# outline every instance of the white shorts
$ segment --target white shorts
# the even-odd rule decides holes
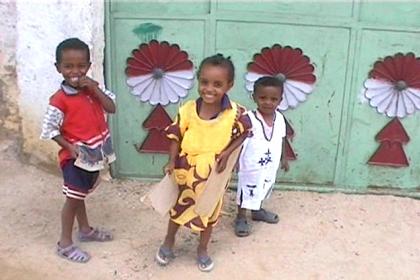
[[[253,210],[259,210],[261,207],[263,201],[270,196],[274,182],[275,182],[275,176],[263,176],[267,174],[262,174],[261,170],[254,171],[240,172],[238,174],[237,201],[237,205],[243,208]]]

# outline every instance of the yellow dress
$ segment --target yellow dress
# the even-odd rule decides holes
[[[245,109],[235,103],[230,101],[230,107],[220,112],[216,119],[208,120],[204,120],[199,117],[197,113],[196,101],[189,101],[180,108],[175,122],[166,129],[167,137],[173,140],[180,141],[180,152],[176,161],[174,173],[176,181],[179,187],[179,195],[176,205],[171,209],[170,214],[171,219],[176,223],[190,228],[195,231],[202,231],[208,226],[212,226],[216,224],[222,207],[222,198],[218,203],[213,214],[208,217],[198,216],[194,211],[195,203],[203,191],[208,177],[217,155],[224,150],[233,138],[237,137],[249,129],[250,124],[244,116]]]

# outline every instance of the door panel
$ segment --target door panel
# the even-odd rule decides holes
[[[298,156],[296,161],[290,162],[291,166],[290,172],[281,174],[280,178],[289,182],[298,183],[308,183],[331,184],[334,179],[334,173],[341,117],[349,39],[349,30],[341,28],[329,28],[313,26],[307,26],[280,24],[243,23],[220,21],[217,25],[216,51],[232,56],[236,63],[237,75],[235,90],[237,100],[252,109],[256,107],[245,90],[244,76],[246,69],[246,65],[262,47],[271,47],[275,42],[285,46],[300,47],[316,66],[316,74],[318,81],[315,91],[308,96],[307,100],[294,109],[287,110],[284,114],[292,126],[295,132],[295,137],[291,143]]]
[[[113,124],[113,133],[115,141],[118,158],[117,165],[117,174],[121,176],[135,176],[151,178],[162,176],[162,166],[167,162],[167,156],[163,154],[138,153],[133,145],[141,144],[149,132],[142,127],[144,120],[148,117],[154,106],[138,101],[134,96],[130,94],[126,81],[125,69],[126,65],[126,59],[131,56],[131,51],[139,45],[142,41],[142,37],[132,31],[137,27],[146,23],[161,27],[157,39],[163,38],[170,43],[179,43],[181,49],[185,50],[193,61],[203,57],[204,43],[204,29],[205,23],[202,21],[187,20],[183,21],[175,20],[153,20],[119,19],[114,21],[114,39],[112,47],[114,51],[112,59],[114,66],[112,70],[115,74],[113,82],[113,88],[117,93],[118,112]],[[177,104],[164,107],[172,118],[176,113],[178,106]],[[196,92],[195,87],[190,92]]]
[[[355,87],[353,90],[351,101],[354,105],[352,116],[346,157],[347,161],[346,172],[346,184],[350,186],[361,187],[368,186],[377,187],[400,188],[411,188],[418,187],[420,183],[420,168],[419,164],[420,160],[420,155],[418,148],[420,144],[419,133],[420,114],[409,115],[401,121],[411,139],[409,143],[403,146],[406,154],[409,158],[411,167],[405,168],[397,168],[367,165],[367,162],[372,154],[376,151],[380,143],[374,140],[376,135],[391,119],[381,114],[377,113],[375,108],[371,107],[366,100],[360,97],[360,92],[363,88],[363,83],[376,60],[399,52],[403,49],[407,52],[411,51],[416,53],[420,53],[419,40],[419,35],[415,33],[383,31],[377,30],[363,30],[361,42],[361,53],[360,58],[361,64],[357,73]]]

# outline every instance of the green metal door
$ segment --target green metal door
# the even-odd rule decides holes
[[[232,99],[250,108],[255,108],[245,88],[245,76],[247,65],[262,48],[277,44],[301,49],[315,66],[316,88],[300,106],[284,113],[296,133],[290,143],[297,155],[297,160],[290,162],[291,168],[289,172],[278,176],[283,186],[315,188],[339,188],[343,190],[365,190],[368,186],[391,187],[413,190],[419,185],[420,173],[420,154],[417,150],[420,141],[414,136],[419,135],[420,113],[414,114],[401,121],[411,137],[410,142],[404,148],[410,160],[410,166],[402,168],[381,167],[368,165],[367,161],[378,145],[374,136],[390,119],[378,113],[365,102],[361,102],[360,94],[363,84],[376,59],[400,52],[412,52],[420,54],[419,38],[420,8],[414,3],[363,1],[312,2],[264,1],[260,3],[220,1],[206,1],[184,2],[172,1],[112,1],[107,3],[106,20],[106,71],[108,83],[117,94],[118,112],[112,119],[112,131],[118,159],[112,170],[117,176],[126,177],[157,178],[162,176],[162,167],[167,159],[167,155],[152,153],[138,153],[134,147],[145,139],[149,132],[141,126],[155,106],[137,101],[131,94],[126,82],[125,68],[127,59],[138,45],[154,39],[180,45],[196,68],[204,57],[218,52],[231,57],[236,67],[235,87],[229,94]],[[173,117],[176,113],[179,103],[165,106],[166,111]],[[189,93],[187,99],[197,99],[196,85]]]

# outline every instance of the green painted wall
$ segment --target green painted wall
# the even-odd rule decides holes
[[[368,166],[366,162],[379,145],[374,139],[375,135],[390,119],[378,113],[367,104],[361,102],[359,97],[363,83],[374,62],[379,58],[399,52],[413,52],[420,57],[420,6],[414,2],[380,2],[370,0],[326,2],[261,1],[235,2],[211,0],[213,1],[177,2],[165,3],[161,1],[113,1],[107,3],[106,22],[107,41],[106,56],[106,70],[109,86],[117,93],[118,113],[112,119],[112,127],[118,160],[113,169],[115,175],[121,177],[160,178],[162,173],[161,168],[168,158],[164,155],[140,154],[134,149],[134,145],[142,142],[148,133],[140,126],[152,110],[152,105],[137,102],[129,92],[124,72],[126,59],[131,55],[131,50],[153,38],[179,44],[189,55],[195,66],[206,56],[219,52],[232,57],[237,70],[234,88],[230,94],[231,98],[250,108],[254,106],[245,90],[243,76],[246,71],[246,64],[264,47],[269,47],[276,43],[301,48],[316,66],[317,83],[316,89],[303,104],[294,110],[288,110],[285,114],[297,134],[291,143],[299,159],[291,163],[291,171],[279,176],[280,185],[293,188],[303,187],[328,190],[332,189],[365,191],[372,187],[384,190],[396,189],[400,191],[413,192],[420,187],[420,118],[420,112],[401,120],[412,140],[404,147],[410,161],[410,166],[406,168],[396,168]],[[178,104],[164,107],[172,117],[177,112]],[[196,87],[189,92],[188,99],[197,99]]]

